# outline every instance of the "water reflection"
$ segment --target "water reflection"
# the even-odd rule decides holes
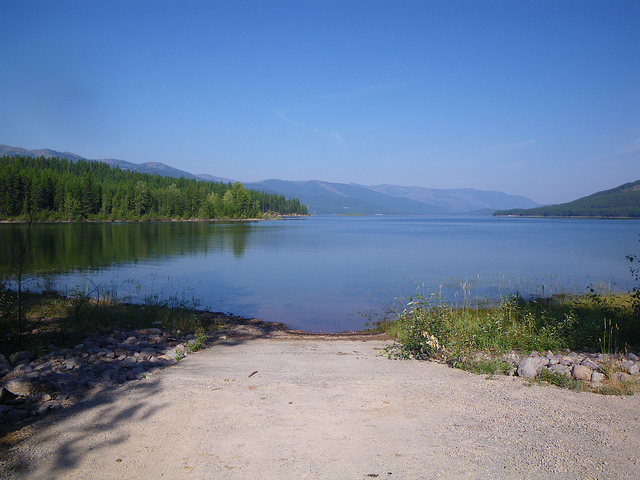
[[[593,285],[614,290],[628,290],[634,285],[625,255],[638,253],[639,221],[469,218],[464,217],[316,217],[267,222],[217,223],[212,222],[97,224],[33,224],[31,250],[34,271],[50,274],[52,286],[67,289],[98,286],[120,298],[142,301],[149,297],[164,300],[177,295],[196,298],[202,306],[218,311],[287,323],[290,327],[313,331],[333,331],[364,328],[368,318],[386,314],[396,296],[404,300],[420,291],[423,295],[441,294],[444,300],[456,303],[496,298],[515,293],[547,296],[558,293],[584,293]],[[25,225],[0,225],[0,274],[7,274],[13,248],[23,240]]]
[[[207,222],[178,222],[172,223],[82,223],[52,224],[31,224],[26,258],[29,273],[60,273],[77,270],[95,270],[107,266],[122,265],[172,257],[198,254],[231,253],[238,259],[245,254],[256,226],[250,222],[231,222],[227,223]],[[28,224],[2,224],[0,228],[0,274],[7,275],[26,240]]]

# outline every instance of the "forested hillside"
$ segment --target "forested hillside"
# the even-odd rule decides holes
[[[156,220],[179,219],[229,219],[260,218],[267,214],[279,214],[284,215],[307,214],[307,208],[296,199],[288,200],[282,195],[272,194],[247,189],[240,183],[228,184],[160,176],[121,170],[100,162],[80,160],[74,162],[64,159],[54,158],[13,156],[0,158],[0,219],[5,220],[35,219],[53,221],[74,220]]]
[[[625,184],[616,188],[596,193],[568,203],[528,209],[517,209],[497,211],[493,215],[500,216],[532,216],[555,217],[591,217],[614,218],[635,218],[640,217],[640,180],[632,183]]]

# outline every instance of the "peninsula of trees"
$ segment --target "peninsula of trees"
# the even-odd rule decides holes
[[[585,217],[608,218],[640,218],[640,181],[625,184],[616,188],[596,193],[571,202],[543,207],[524,209],[498,210],[493,215],[500,216],[556,217]]]
[[[97,161],[78,160],[74,162],[57,158],[11,156],[0,158],[0,220],[22,220],[30,218],[43,221],[120,220],[138,220],[145,221],[179,219],[237,219],[260,218],[271,215],[308,215],[307,207],[300,204],[298,199],[287,199],[282,195],[273,194],[246,189],[240,182],[225,184],[191,179],[166,177],[122,170]]]

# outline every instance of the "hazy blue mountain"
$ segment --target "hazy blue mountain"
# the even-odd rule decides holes
[[[309,212],[319,214],[411,214],[440,215],[466,214],[489,215],[495,211],[515,208],[524,209],[537,207],[540,205],[525,197],[512,195],[501,192],[483,191],[471,189],[452,189],[446,190],[388,185],[365,186],[356,184],[333,183],[315,180],[309,181],[288,181],[273,179],[259,182],[245,183],[246,188],[280,194],[290,199],[296,198],[309,207]],[[178,178],[183,177],[225,183],[234,181],[227,178],[213,176],[206,174],[195,175],[157,162],[151,162],[139,164],[117,159],[98,159],[96,160],[123,169]],[[0,156],[21,155],[36,157],[40,156],[65,158],[74,161],[85,158],[69,152],[59,152],[47,149],[32,150],[0,145]]]
[[[417,186],[409,187],[384,184],[369,187],[365,187],[381,193],[397,197],[407,198],[418,202],[441,206],[455,213],[488,212],[508,208],[533,208],[541,206],[530,199],[523,196],[510,195],[503,192],[489,191],[483,191],[472,189],[431,189]],[[513,205],[506,208],[505,205]]]
[[[38,157],[42,156],[46,158],[50,158],[54,157],[66,159],[74,161],[82,159],[84,158],[80,156],[69,152],[59,152],[48,149],[27,150],[22,148],[5,145],[0,145],[0,157],[5,156],[15,156]]]
[[[502,192],[488,192],[471,189],[437,190],[420,187],[409,187],[389,185],[366,186],[354,184],[345,184],[317,181],[287,181],[271,179],[260,182],[246,184],[247,188],[282,194],[288,197],[295,197],[308,206],[310,212],[319,214],[348,213],[356,213],[373,214],[377,213],[390,214],[394,213],[439,215],[446,214],[474,214],[489,215],[497,209],[503,209],[502,205],[523,205],[515,208],[528,208],[540,206],[526,197],[510,195]]]
[[[197,175],[171,167],[162,163],[156,162],[149,162],[138,164],[122,160],[109,158],[107,159],[86,159],[102,162],[121,169],[151,174],[155,174],[177,178],[183,177],[191,179],[201,179],[203,180],[227,183],[232,180],[221,177],[214,177],[210,175]],[[22,148],[0,145],[0,156],[9,156],[18,155],[32,157],[41,157],[50,158],[54,157],[75,161],[86,158],[69,152],[59,152],[54,150],[46,149],[27,150]]]
[[[220,177],[214,176],[207,174],[196,174],[195,177],[201,180],[214,182],[223,183],[234,183],[237,181],[224,177]]]
[[[288,198],[299,198],[302,203],[308,205],[310,213],[323,214],[348,213],[377,214],[429,214],[434,215],[451,213],[439,206],[414,201],[410,199],[390,196],[359,185],[325,182],[316,180],[308,181],[287,181],[272,179],[259,182],[245,184],[246,188],[281,194]]]

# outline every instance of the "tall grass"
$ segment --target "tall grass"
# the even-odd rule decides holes
[[[76,290],[67,296],[52,292],[45,294],[26,293],[25,302],[25,331],[21,334],[17,328],[14,291],[0,288],[0,353],[6,356],[19,350],[30,350],[37,354],[44,353],[51,344],[59,348],[70,347],[89,334],[107,332],[117,329],[136,329],[154,327],[159,327],[173,333],[196,334],[219,328],[225,322],[223,317],[207,312],[196,311],[194,307],[183,302],[162,302],[150,299],[144,304],[130,304],[107,298],[97,298]]]
[[[401,312],[394,321],[379,324],[380,329],[397,338],[401,345],[398,355],[402,357],[460,359],[476,355],[479,351],[493,356],[513,351],[527,354],[534,350],[540,352],[568,349],[577,350],[594,350],[611,352],[640,347],[640,323],[634,314],[632,299],[626,294],[591,295],[581,296],[564,296],[526,301],[518,297],[505,298],[496,307],[455,307],[418,296],[408,304],[408,308]]]

